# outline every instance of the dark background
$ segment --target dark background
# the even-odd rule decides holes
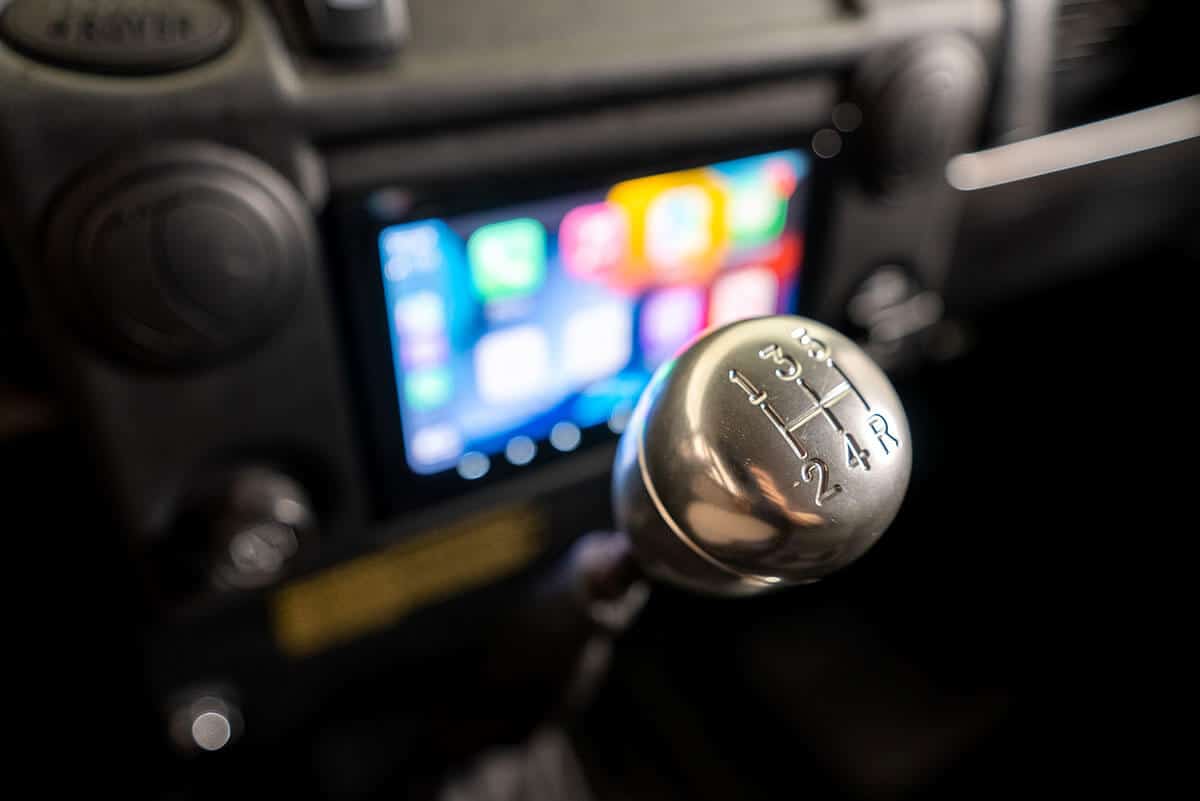
[[[803,796],[864,801],[1095,792],[1159,795],[1190,762],[1187,705],[1193,681],[1181,660],[1191,638],[1189,571],[1195,414],[1191,410],[1196,269],[1200,269],[1200,161],[1191,142],[973,197],[966,203],[954,243],[939,335],[893,373],[914,432],[914,481],[899,518],[877,547],[851,569],[814,586],[736,602],[703,599],[660,586],[634,625],[611,643],[611,660],[587,702],[567,710],[562,700],[588,635],[526,620],[512,593],[423,630],[446,647],[405,661],[394,643],[361,645],[352,672],[282,670],[265,681],[279,688],[323,686],[319,700],[298,689],[288,699],[298,720],[243,747],[197,758],[174,754],[164,736],[160,677],[148,658],[147,634],[161,624],[144,557],[124,538],[90,457],[87,436],[51,375],[28,317],[25,290],[0,247],[0,405],[11,424],[0,437],[0,534],[5,545],[5,722],[16,755],[12,781],[49,796],[82,791],[161,800],[210,797],[435,798],[448,782],[476,788],[469,798],[584,798],[569,778],[578,770],[597,799],[761,799]],[[1056,31],[1047,130],[1091,122],[1198,91],[1190,21],[1183,3],[1064,2]],[[1006,139],[1000,89],[991,96],[981,146]],[[257,645],[244,627],[213,634],[230,651]],[[565,734],[570,750],[541,750],[546,731]],[[508,760],[489,783],[479,760]],[[601,529],[608,512],[586,508]]]

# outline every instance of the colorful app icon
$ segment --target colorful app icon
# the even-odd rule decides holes
[[[709,307],[709,327],[715,327],[746,318],[776,314],[779,294],[779,281],[774,271],[762,265],[756,265],[722,275],[717,279],[712,288]]]
[[[731,184],[729,209],[731,242],[736,247],[752,247],[768,243],[782,234],[786,225],[788,206],[788,197],[779,195],[764,173],[749,179],[739,180]]]
[[[640,339],[648,366],[653,367],[669,358],[699,332],[703,329],[705,314],[705,297],[702,289],[689,286],[664,288],[646,297],[641,314]]]
[[[445,224],[437,220],[429,220],[420,222],[391,226],[382,231],[379,238],[385,276],[388,281],[403,282],[415,275],[433,273],[441,270],[445,263],[444,252],[447,245],[444,239],[455,236]]]
[[[713,170],[725,179],[729,197],[729,224],[731,243],[734,247],[755,247],[766,244],[782,234],[786,226],[789,201],[795,191],[801,176],[807,171],[807,160],[799,153],[785,151],[776,153],[739,159],[714,165]]]
[[[449,340],[443,335],[433,335],[404,337],[400,343],[401,362],[405,369],[409,369],[434,366],[446,362],[449,357]]]
[[[765,162],[764,169],[768,182],[772,184],[777,195],[784,197],[789,197],[794,194],[801,179],[807,172],[807,158],[799,153],[792,151],[787,151],[760,157]]]
[[[461,433],[451,424],[443,423],[417,429],[410,438],[408,455],[410,464],[419,472],[427,472],[448,467],[454,464],[462,452],[464,445]]]
[[[446,367],[432,367],[413,370],[405,374],[404,382],[405,399],[408,406],[416,412],[428,411],[444,405],[452,398],[453,382],[450,370]]]
[[[629,225],[624,212],[619,206],[605,202],[576,207],[566,214],[559,228],[559,246],[565,265],[570,273],[583,280],[602,280],[613,276],[627,257],[629,250]]]
[[[615,300],[574,312],[567,320],[563,342],[563,356],[565,372],[576,387],[615,375],[627,365],[632,355],[633,321],[631,303]]]
[[[429,336],[443,333],[446,325],[445,305],[441,296],[431,291],[422,291],[403,298],[395,304],[394,319],[397,330],[401,336]]]
[[[641,288],[656,283],[700,282],[708,278],[720,265],[727,247],[726,193],[717,175],[706,170],[690,170],[621,182],[612,188],[608,200],[623,209],[630,223],[631,257],[618,273],[620,284]]]
[[[395,304],[393,317],[398,338],[402,365],[407,369],[433,366],[442,363],[448,358],[449,342],[446,333],[446,316],[445,305],[441,296],[431,291],[421,291],[409,296],[404,297]]]
[[[478,295],[487,302],[530,295],[544,283],[546,272],[546,232],[541,223],[531,218],[521,218],[482,226],[471,235],[467,246],[472,278]]]
[[[550,349],[546,335],[540,327],[533,325],[525,325],[492,332],[481,338],[474,352],[475,377],[479,395],[486,403],[504,404],[523,401],[544,393],[550,381]]]
[[[778,241],[777,245],[766,258],[766,266],[772,268],[781,279],[785,281],[790,277],[794,277],[800,270],[804,255],[804,241],[801,235],[789,231],[784,233]]]
[[[647,210],[645,249],[649,261],[665,279],[690,277],[693,265],[699,264],[712,249],[714,204],[710,196],[700,186],[686,185],[666,190],[653,200]]]

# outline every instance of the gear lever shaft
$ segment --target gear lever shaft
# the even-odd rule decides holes
[[[708,333],[657,372],[641,398],[620,443],[614,468],[613,495],[617,524],[629,535],[638,559],[651,575],[701,592],[729,595],[751,594],[775,587],[814,581],[854,561],[875,543],[896,515],[909,482],[912,455],[907,420],[896,393],[880,368],[855,344],[831,328],[800,317],[778,316],[741,321]]]

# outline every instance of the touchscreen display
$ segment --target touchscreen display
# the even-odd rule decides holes
[[[480,212],[406,222],[382,229],[378,242],[407,465],[417,474],[429,475],[454,470],[467,479],[480,479],[498,462],[525,465],[547,453],[574,450],[595,426],[619,432],[653,370],[703,330],[740,319],[792,310],[803,251],[802,221],[809,162],[803,152],[788,150],[620,182],[608,187]]]

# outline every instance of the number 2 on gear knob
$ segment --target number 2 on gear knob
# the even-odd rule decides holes
[[[911,475],[912,455],[908,424],[898,397],[883,371],[853,342],[827,326],[793,315],[744,320],[708,333],[657,371],[641,398],[619,445],[613,476],[613,503],[618,527],[628,533],[639,561],[651,576],[705,593],[745,596],[771,588],[815,581],[855,561],[877,541],[898,512]]]

